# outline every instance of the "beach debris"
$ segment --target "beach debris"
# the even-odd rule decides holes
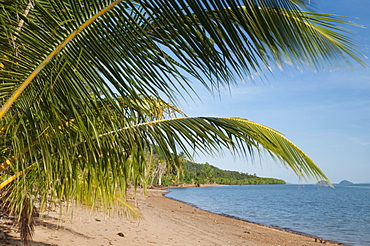
[[[327,243],[322,239],[320,238],[315,238],[315,242],[319,242],[325,244]]]
[[[125,235],[121,232],[117,233],[117,235],[121,236],[119,237],[124,237]]]

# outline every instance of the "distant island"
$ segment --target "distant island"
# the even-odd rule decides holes
[[[352,185],[353,183],[347,180],[343,180],[338,184],[341,185]]]

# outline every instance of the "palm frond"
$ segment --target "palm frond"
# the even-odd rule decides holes
[[[146,183],[145,174],[148,167],[146,152],[152,145],[164,154],[168,162],[177,162],[179,149],[191,156],[192,151],[211,154],[225,148],[233,153],[251,157],[264,151],[295,171],[298,175],[316,179],[327,179],[311,159],[279,133],[269,128],[243,119],[232,118],[176,117],[186,115],[176,108],[177,98],[196,95],[190,81],[201,83],[211,91],[232,85],[239,77],[250,78],[275,66],[283,68],[292,64],[300,69],[309,66],[315,69],[330,68],[353,60],[364,65],[350,30],[346,29],[351,24],[345,17],[311,12],[307,0],[235,0],[211,1],[191,0],[93,1],[49,0],[37,1],[30,7],[31,0],[0,1],[0,47],[0,102],[3,106],[0,112],[0,159],[2,174],[14,178],[8,198],[14,212],[22,214],[25,197],[38,199],[41,209],[49,202],[74,201],[95,207],[127,209],[123,213],[133,214],[131,207],[125,205],[127,187]]]
[[[16,21],[11,19],[9,10],[3,14],[3,30],[11,37],[17,35],[17,56],[11,53],[12,48],[4,49],[0,55],[5,55],[3,71],[9,73],[2,78],[6,81],[16,81],[5,86],[3,97],[15,88],[19,88],[19,92],[15,92],[2,111],[2,116],[23,89],[34,79],[35,87],[56,84],[50,81],[50,75],[68,77],[72,86],[84,88],[87,83],[93,92],[98,89],[105,93],[109,92],[108,86],[113,87],[123,96],[129,95],[135,99],[139,93],[143,95],[158,95],[159,91],[174,100],[174,92],[180,92],[179,88],[192,91],[183,74],[183,70],[203,83],[211,89],[234,81],[233,71],[240,76],[250,77],[255,73],[259,73],[273,64],[293,63],[300,68],[311,64],[316,68],[322,68],[336,61],[340,61],[348,55],[361,62],[360,55],[352,46],[354,41],[340,34],[343,29],[339,24],[351,24],[339,16],[327,15],[318,15],[302,12],[296,2],[302,5],[303,1],[282,0],[278,1],[199,1],[107,1],[103,4],[92,1],[88,3],[78,3],[59,0],[38,2],[28,15],[19,33],[11,27]],[[87,93],[86,89],[79,92]]]
[[[182,118],[174,118],[143,123],[142,124],[130,127],[139,130],[140,134],[146,139],[150,139],[152,143],[160,148],[163,153],[171,154],[165,149],[170,149],[176,153],[178,148],[190,157],[199,151],[204,154],[217,153],[222,149],[227,149],[233,154],[239,154],[247,158],[255,156],[255,152],[260,153],[266,151],[271,157],[275,158],[292,169],[298,176],[322,180],[329,180],[306,154],[277,131],[265,126],[245,119],[237,118],[203,117],[186,117]],[[117,130],[116,132],[128,130],[128,128]],[[196,152],[190,154],[189,149]]]
[[[234,118],[200,117],[192,117],[157,119],[148,118],[145,122],[132,117],[136,123],[131,122],[127,127],[123,122],[118,122],[108,131],[102,127],[95,128],[94,132],[85,131],[78,122],[62,127],[50,127],[42,130],[43,134],[36,134],[38,140],[37,144],[29,145],[28,151],[23,151],[22,158],[13,158],[10,166],[13,174],[1,184],[3,187],[18,178],[17,185],[13,189],[22,189],[12,194],[21,194],[24,189],[35,192],[34,197],[42,196],[41,201],[58,201],[75,199],[80,203],[93,205],[98,203],[105,208],[111,208],[115,204],[118,208],[125,197],[127,186],[143,183],[148,163],[145,157],[145,152],[148,146],[154,146],[168,162],[178,163],[178,152],[185,152],[189,158],[196,153],[212,154],[227,148],[232,154],[239,154],[247,158],[261,153],[265,150],[271,156],[289,167],[300,176],[322,180],[328,180],[325,176],[307,155],[278,132],[267,127],[244,119]],[[17,131],[16,139],[22,139],[30,134],[22,135]],[[21,153],[13,146],[15,152]],[[86,114],[83,118],[90,118]],[[36,163],[31,166],[27,163]],[[109,108],[108,114],[113,110]],[[41,113],[40,118],[44,117]]]

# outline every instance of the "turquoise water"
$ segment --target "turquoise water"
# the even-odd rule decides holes
[[[351,245],[370,245],[370,184],[357,184],[346,186],[338,185],[334,188],[328,187],[317,187],[313,185],[263,185],[208,187],[199,187],[170,189],[166,196],[189,204],[208,211],[238,218],[244,220],[269,226],[289,230]]]

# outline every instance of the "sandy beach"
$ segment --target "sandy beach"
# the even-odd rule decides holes
[[[327,242],[311,237],[251,223],[228,217],[207,212],[181,202],[164,197],[164,190],[149,189],[146,196],[139,193],[137,197],[137,205],[144,218],[136,220],[130,220],[116,216],[107,216],[102,213],[88,211],[81,209],[75,211],[73,217],[66,215],[59,219],[58,212],[50,212],[38,222],[33,240],[33,245],[40,245],[66,246],[70,245],[89,246],[116,245],[138,246],[153,245],[199,245],[203,246],[214,245],[251,245],[290,245],[294,246],[305,245],[340,245],[333,242]],[[16,229],[8,226],[5,230],[9,233],[7,239],[0,239],[0,245],[21,245]]]

